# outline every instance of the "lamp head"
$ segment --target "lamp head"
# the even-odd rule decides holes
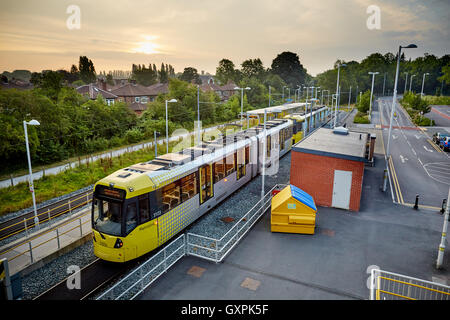
[[[250,87],[246,87],[245,90],[251,90],[251,88]]]
[[[236,86],[234,89],[235,90],[239,90],[242,89]]]
[[[403,47],[402,45],[402,48],[417,48],[417,45],[413,44],[410,44],[410,45]]]
[[[32,119],[34,120],[32,120],[26,123],[29,125],[40,125],[40,123],[36,120]]]
[[[171,103],[175,103],[178,101],[176,99],[172,99],[167,102]]]

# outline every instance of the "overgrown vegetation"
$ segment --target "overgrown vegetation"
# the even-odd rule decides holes
[[[429,126],[434,125],[434,121],[423,116],[430,111],[430,107],[428,101],[424,99],[423,100],[419,93],[418,95],[408,91],[403,96],[400,102],[404,108],[408,113],[414,123],[419,126]]]

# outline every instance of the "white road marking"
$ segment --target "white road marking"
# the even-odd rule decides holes
[[[419,157],[418,160],[423,167],[423,164],[421,160],[420,159]]]
[[[401,158],[402,163],[406,163],[404,162],[408,160],[408,158],[404,157],[402,156],[404,155],[400,155],[400,160]]]
[[[425,150],[429,152],[433,152],[434,151],[429,149],[425,146],[423,146]]]
[[[393,140],[396,140],[398,137],[396,135],[392,135]]]
[[[416,134],[414,135],[416,139],[420,139],[421,137],[422,136]]]
[[[413,149],[411,149],[415,156],[416,155],[417,157],[417,154],[415,150]]]

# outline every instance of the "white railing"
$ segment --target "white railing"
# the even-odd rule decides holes
[[[445,285],[390,272],[372,268],[371,273],[370,300],[450,300],[450,287]]]
[[[266,211],[271,205],[272,191],[278,188],[284,187],[286,185],[275,185],[269,192],[265,194],[263,198],[258,201],[237,223],[219,239],[191,233],[187,233],[186,241],[187,249],[187,254],[195,256],[212,261],[217,263],[222,261],[234,247]]]
[[[152,283],[169,269],[174,264],[186,254],[185,235],[182,234],[162,249],[155,255],[139,266],[109,289],[96,298],[96,300],[132,300],[145,290]]]

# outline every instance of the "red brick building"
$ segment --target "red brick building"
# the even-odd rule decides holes
[[[320,128],[308,137],[293,146],[291,156],[291,168],[290,183],[300,188],[312,196],[316,204],[320,206],[335,207],[359,212],[365,164],[371,157],[371,143],[375,143],[368,133],[352,132],[345,129],[336,134],[333,129]]]

